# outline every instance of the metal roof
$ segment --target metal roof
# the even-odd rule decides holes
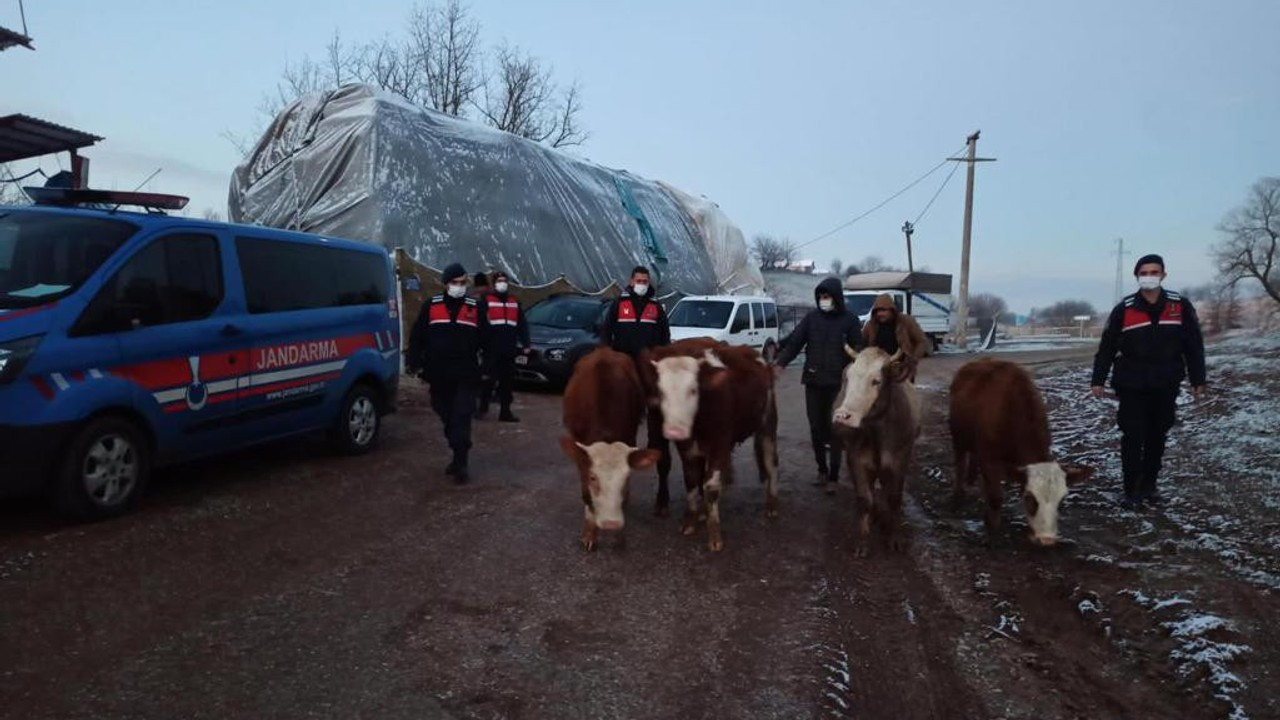
[[[0,117],[0,163],[29,158],[81,148],[95,144],[104,138],[21,114]]]
[[[17,46],[22,46],[30,49],[34,49],[31,43],[33,38],[20,33],[0,26],[0,51]]]

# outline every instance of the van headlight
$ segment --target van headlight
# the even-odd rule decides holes
[[[43,336],[38,335],[0,343],[0,383],[9,383],[16,379],[31,357],[35,352]]]

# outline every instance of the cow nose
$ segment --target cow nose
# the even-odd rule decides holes
[[[689,437],[689,430],[682,428],[666,427],[664,430],[664,437],[670,440],[687,440]]]
[[[622,520],[601,520],[598,524],[600,529],[608,531],[615,531],[623,529],[624,524]]]

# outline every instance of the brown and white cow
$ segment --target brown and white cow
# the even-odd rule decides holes
[[[874,346],[859,352],[847,346],[846,351],[854,361],[846,366],[833,414],[833,436],[843,444],[848,469],[856,490],[856,537],[855,552],[860,558],[867,555],[873,513],[890,549],[896,551],[902,548],[900,531],[903,491],[921,421],[921,401],[914,384],[907,380],[899,381],[898,362],[902,356],[901,352],[893,356]]]
[[[710,549],[717,552],[723,548],[719,507],[721,491],[732,479],[732,451],[737,444],[753,437],[757,468],[766,492],[766,514],[777,516],[777,411],[772,372],[753,348],[717,343],[711,347],[695,342],[683,341],[653,350],[648,356],[653,371],[645,371],[646,388],[658,401],[662,416],[664,437],[675,442],[684,469],[687,509],[680,531],[687,536],[695,532],[704,504]]]
[[[657,465],[658,483],[658,492],[655,505],[655,514],[660,517],[667,517],[670,502],[669,487],[669,473],[672,465],[669,440],[663,435],[662,429],[663,423],[659,397],[656,390],[656,378],[650,356],[651,351],[647,350],[640,353],[636,360],[643,383],[646,387],[647,404],[646,421],[648,432],[648,447],[659,450],[661,454]],[[662,353],[687,355],[694,357],[701,357],[704,350],[715,348],[725,344],[707,337],[697,337],[680,340],[670,345]]]
[[[1064,468],[1050,456],[1050,437],[1046,409],[1042,396],[1027,371],[1012,362],[990,358],[984,358],[964,365],[956,374],[950,387],[950,425],[955,461],[954,504],[959,506],[967,486],[975,485],[980,473],[987,506],[985,522],[989,537],[993,537],[999,525],[1004,485],[1017,483],[1022,491],[1028,524],[1034,543],[1047,546],[1057,542],[1058,506],[1067,493],[1069,485],[1087,480],[1094,473],[1092,468],[1069,466]]]
[[[584,515],[581,539],[584,548],[589,551],[596,547],[598,529],[622,531],[625,523],[624,508],[630,470],[652,467],[659,457],[659,450],[635,448],[636,433],[644,412],[645,398],[634,362],[628,355],[605,348],[598,348],[578,361],[565,391],[563,401],[563,422],[568,434],[560,439],[562,451],[576,464],[580,480]]]

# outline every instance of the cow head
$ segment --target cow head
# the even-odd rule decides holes
[[[1058,511],[1061,500],[1067,495],[1068,486],[1086,481],[1093,475],[1093,468],[1074,466],[1064,467],[1053,461],[1029,464],[1021,469],[1025,474],[1024,501],[1028,525],[1031,530],[1033,543],[1043,546],[1052,546],[1057,542]]]
[[[597,442],[589,444],[578,443],[569,437],[561,437],[560,441],[563,452],[577,465],[582,483],[584,504],[588,504],[598,527],[605,530],[621,530],[625,524],[623,508],[630,471],[652,467],[658,460],[660,452],[652,449],[642,450],[620,442]]]
[[[651,362],[656,372],[656,385],[663,422],[663,434],[666,439],[678,441],[687,440],[692,436],[694,422],[698,411],[701,388],[707,372],[722,371],[727,368],[712,350],[705,350],[701,356],[695,357],[684,356],[668,357]]]
[[[833,421],[839,425],[856,429],[861,427],[866,420],[874,418],[883,411],[889,396],[885,390],[894,382],[890,365],[903,356],[901,351],[893,356],[878,348],[873,347],[859,352],[846,345],[845,351],[853,360],[844,370],[841,392],[834,411]]]

